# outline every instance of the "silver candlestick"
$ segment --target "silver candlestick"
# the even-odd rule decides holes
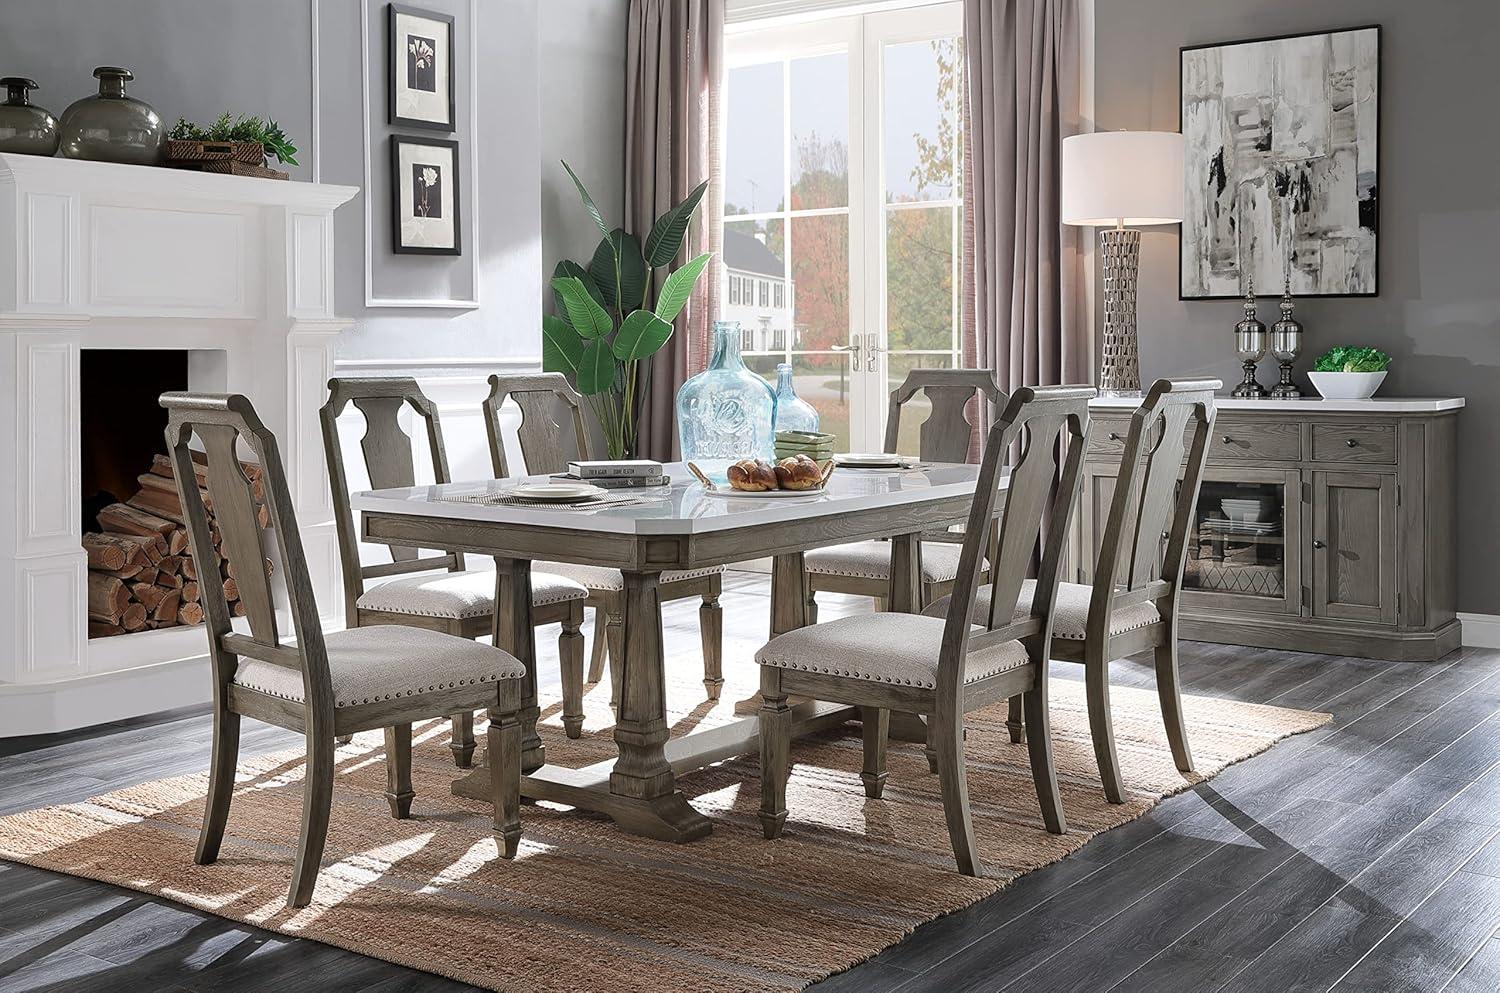
[[[1293,316],[1294,305],[1288,280],[1279,306],[1280,318],[1272,327],[1270,333],[1270,351],[1280,364],[1280,382],[1269,392],[1272,399],[1297,399],[1303,395],[1292,381],[1292,365],[1300,353],[1303,342],[1303,327]]]
[[[1140,242],[1140,231],[1125,229],[1122,225],[1101,232],[1100,245],[1103,256],[1104,320],[1099,392],[1103,396],[1140,397],[1142,393],[1138,353],[1136,303]]]
[[[1243,362],[1244,380],[1232,390],[1232,396],[1239,398],[1264,398],[1269,394],[1256,378],[1257,363],[1265,356],[1267,345],[1267,331],[1265,325],[1256,318],[1256,300],[1252,275],[1248,282],[1244,304],[1245,318],[1235,325],[1235,340],[1236,356]]]

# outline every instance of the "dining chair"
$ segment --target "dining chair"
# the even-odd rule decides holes
[[[761,669],[760,741],[762,788],[760,818],[766,838],[778,838],[785,823],[791,725],[790,694],[860,707],[864,745],[862,780],[867,798],[880,798],[887,774],[885,755],[891,709],[926,716],[936,752],[946,823],[960,873],[980,873],[967,791],[964,714],[1021,694],[1024,706],[1031,769],[1046,830],[1059,834],[1067,831],[1054,768],[1048,722],[1048,664],[1058,572],[1069,520],[1078,495],[1092,386],[1025,387],[1015,392],[989,432],[964,535],[954,588],[945,617],[900,613],[853,616],[797,629],[773,639],[755,655]],[[997,507],[1003,510],[991,579],[981,579],[985,548]],[[1021,580],[1039,542],[1043,544],[1037,581],[1027,589]],[[1020,455],[1002,488],[1002,463],[1013,442],[1020,445]],[[989,608],[976,614],[977,590],[985,587]]]
[[[1193,765],[1182,709],[1178,667],[1178,603],[1189,534],[1215,417],[1214,392],[1222,387],[1220,380],[1157,380],[1133,414],[1094,569],[1094,585],[1063,583],[1059,585],[1051,657],[1084,665],[1087,707],[1093,744],[1105,795],[1110,803],[1123,803],[1124,793],[1110,714],[1109,667],[1111,661],[1148,649],[1153,650],[1157,688],[1171,754],[1179,771],[1192,773]],[[1022,726],[1018,699],[1011,699],[1009,724],[1014,732]],[[941,600],[928,609],[939,613]]]
[[[964,410],[977,396],[993,413],[1006,398],[989,371],[978,369],[916,369],[909,372],[904,382],[890,394],[884,444],[885,452],[897,452],[903,408],[921,393],[931,404],[931,414],[918,430],[918,457],[925,462],[967,462],[972,431]],[[816,622],[816,593],[833,592],[875,598],[879,610],[884,608],[889,589],[891,553],[889,541],[862,541],[816,549],[805,554],[809,613]],[[918,548],[922,601],[924,605],[950,593],[958,572],[962,536],[953,532],[933,532],[924,534]]]
[[[190,440],[196,435],[206,456],[207,486],[225,556],[234,571],[249,632],[232,629],[230,607],[217,569],[199,569],[213,683],[214,730],[206,807],[195,856],[198,865],[217,861],[233,798],[242,716],[305,734],[306,760],[300,833],[288,896],[288,907],[306,906],[313,895],[328,830],[333,787],[335,739],[364,730],[384,728],[387,772],[386,798],[394,818],[408,818],[412,801],[411,723],[484,707],[490,711],[488,742],[495,826],[505,858],[514,858],[520,838],[521,683],[526,669],[514,656],[495,648],[433,630],[418,628],[359,628],[323,633],[276,440],[244,396],[168,392],[159,399],[168,412],[166,435],[194,558],[211,562],[215,554],[206,508],[195,479]],[[243,442],[258,458],[275,540],[279,551],[295,644],[284,643],[263,554],[251,485],[239,465],[236,445]]]
[[[545,475],[567,472],[569,461],[590,459],[591,448],[578,394],[561,373],[490,375],[490,392],[483,405],[493,470],[497,479],[510,477],[511,471],[502,437],[501,408],[508,398],[519,408],[522,418],[517,434],[526,474]],[[618,706],[624,653],[624,581],[619,569],[571,563],[539,562],[536,566],[586,586],[588,595],[585,605],[594,609],[595,631],[588,682],[597,683],[603,676],[606,656],[609,660],[612,688],[611,704]],[[707,568],[663,571],[658,588],[660,603],[700,596],[699,620],[704,669],[703,683],[709,700],[718,700],[722,685],[722,565]]]
[[[431,629],[472,640],[492,633],[496,577],[491,570],[466,570],[463,554],[450,552],[424,557],[417,548],[389,545],[390,563],[363,564],[360,554],[360,537],[355,527],[338,420],[350,403],[363,414],[366,428],[359,447],[372,489],[415,485],[415,461],[412,440],[398,423],[402,407],[410,408],[423,424],[435,482],[452,481],[437,408],[411,377],[388,378],[333,378],[328,381],[329,399],[319,411],[339,544],[347,626],[396,625]],[[569,738],[579,738],[582,728],[583,638],[580,632],[587,589],[568,578],[536,570],[532,574],[533,625],[561,624],[558,643],[563,695],[562,722]],[[475,748],[473,712],[453,714],[450,749],[459,768],[470,767]],[[403,577],[367,587],[366,579]]]

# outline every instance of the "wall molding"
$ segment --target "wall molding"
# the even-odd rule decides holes
[[[395,373],[410,370],[428,370],[430,375],[449,370],[461,370],[452,374],[456,377],[476,376],[483,380],[490,371],[501,370],[509,372],[522,371],[540,371],[542,358],[537,356],[418,357],[344,358],[336,359],[334,363],[335,372],[370,375]]]
[[[308,160],[312,183],[321,183],[320,142],[320,119],[321,105],[320,82],[320,25],[319,0],[309,0],[311,41],[310,75],[311,79],[311,122],[308,147]]]
[[[1465,612],[1458,612],[1457,616],[1462,626],[1462,644],[1466,647],[1491,648],[1500,648],[1500,615]]]
[[[481,184],[478,163],[478,0],[468,0],[469,132],[466,142],[468,147],[465,168],[469,177],[471,191],[465,196],[467,216],[464,240],[469,247],[466,255],[470,270],[473,293],[470,298],[409,298],[376,296],[374,286],[373,199],[371,195],[372,157],[370,42],[370,0],[360,0],[360,54],[363,151],[364,263],[365,308],[370,309],[449,309],[472,310],[479,308],[480,287],[478,225]]]

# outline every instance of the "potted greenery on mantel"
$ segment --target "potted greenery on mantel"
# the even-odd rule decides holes
[[[636,455],[639,404],[649,390],[651,357],[672,337],[674,320],[686,304],[712,253],[702,254],[673,271],[672,267],[708,182],[703,183],[655,221],[644,242],[621,228],[610,228],[596,204],[573,170],[563,161],[587,211],[604,235],[587,267],[567,259],[557,264],[552,281],[557,313],[542,317],[543,370],[568,374],[589,405],[601,427],[610,459]]]

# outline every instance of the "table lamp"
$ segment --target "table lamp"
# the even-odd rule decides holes
[[[1071,225],[1105,227],[1100,236],[1103,264],[1104,305],[1103,348],[1099,385],[1100,395],[1135,397],[1142,396],[1138,352],[1136,302],[1141,233],[1126,228],[1182,222],[1184,207],[1184,138],[1177,132],[1117,131],[1083,134],[1065,138],[1062,143],[1061,221]]]

